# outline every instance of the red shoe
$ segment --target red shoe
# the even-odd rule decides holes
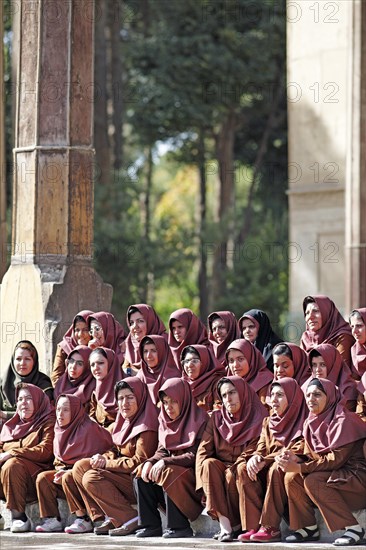
[[[254,529],[251,529],[239,535],[237,540],[241,542],[249,542],[250,540],[251,535],[253,535],[258,531]]]
[[[280,542],[281,540],[281,534],[280,530],[276,529],[275,527],[269,526],[268,527],[262,526],[259,530],[250,537],[250,541],[263,542]]]

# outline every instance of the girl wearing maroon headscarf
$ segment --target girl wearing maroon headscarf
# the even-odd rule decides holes
[[[277,459],[279,467],[285,472],[285,485],[288,496],[290,527],[296,531],[286,538],[286,542],[298,542],[318,540],[319,532],[314,513],[314,504],[318,507],[330,532],[346,528],[345,534],[335,541],[334,545],[346,545],[365,544],[365,531],[357,522],[351,511],[366,508],[366,461],[363,450],[366,436],[366,424],[354,413],[345,408],[339,389],[329,379],[315,378],[309,382],[306,392],[306,402],[310,412],[304,425],[305,459],[301,459],[289,451]]]
[[[357,387],[359,393],[358,396],[357,402],[356,413],[360,416],[362,420],[366,422],[366,371],[365,371],[362,376],[361,380],[358,382]]]
[[[311,371],[311,375],[308,379],[302,386],[304,394],[311,379],[316,378],[325,378],[329,380],[339,387],[342,396],[345,400],[345,404],[349,410],[355,411],[357,402],[358,391],[357,390],[356,381],[352,378],[350,370],[343,360],[340,354],[335,347],[330,344],[322,344],[308,353],[308,360]]]
[[[221,402],[217,393],[216,388],[217,383],[225,373],[223,366],[218,362],[213,353],[205,345],[191,345],[183,349],[181,357],[181,362],[183,374],[182,378],[188,382],[193,396],[198,406],[203,408],[207,412],[212,411],[215,407],[219,407]]]
[[[351,311],[349,322],[355,342],[351,349],[351,353],[353,366],[356,371],[359,379],[361,378],[366,371],[366,308],[361,308]]]
[[[43,523],[36,528],[36,532],[54,532],[63,531],[58,508],[57,498],[66,498],[68,502],[78,503],[76,514],[77,518],[72,525],[65,528],[66,533],[83,533],[92,531],[92,523],[86,513],[85,506],[80,494],[73,480],[71,468],[81,457],[90,456],[97,452],[104,452],[112,447],[112,439],[110,433],[90,418],[85,410],[80,399],[74,395],[65,395],[61,394],[58,398],[56,404],[56,420],[53,447],[55,457],[54,464],[55,468],[37,475],[37,492],[40,510],[40,517],[44,519]]]
[[[255,391],[263,404],[266,405],[266,399],[269,387],[273,379],[273,374],[267,367],[266,361],[263,356],[259,351],[252,343],[245,339],[237,339],[230,344],[227,349],[226,354],[227,371],[229,375],[241,376]]]
[[[290,450],[297,455],[302,455],[304,444],[302,433],[303,424],[308,412],[303,393],[295,379],[285,377],[275,381],[271,384],[270,402],[272,410],[271,416],[264,419],[260,438],[255,452],[246,464],[239,465],[237,481],[238,490],[245,505],[241,507],[242,515],[242,528],[247,531],[237,538],[243,542],[255,541],[260,542],[274,542],[282,540],[279,528],[281,520],[286,508],[287,500],[284,484],[284,473],[276,467],[275,457],[281,454],[286,450]]]
[[[294,378],[300,386],[309,379],[310,370],[308,361],[308,357],[305,351],[295,344],[288,342],[284,342],[276,345],[273,349],[273,364],[274,380],[279,380],[286,377]]]
[[[92,374],[90,369],[89,358],[92,350],[87,346],[76,346],[73,351],[71,351],[66,360],[67,371],[59,378],[56,384],[54,392],[55,398],[56,400],[60,394],[70,394],[77,395],[85,406],[87,411],[89,410],[90,401],[92,393],[95,389],[96,381]]]
[[[213,411],[205,430],[196,457],[196,475],[197,481],[196,490],[203,489],[206,497],[206,508],[210,516],[220,522],[220,532],[213,537],[222,542],[231,542],[241,531],[241,520],[239,495],[236,483],[236,471],[239,465],[246,462],[256,449],[261,430],[263,420],[268,414],[255,392],[245,380],[236,375],[220,379],[217,389],[223,405],[221,409]]]
[[[169,322],[169,331],[168,342],[173,354],[174,359],[178,367],[180,368],[180,360],[181,354],[184,348],[189,345],[198,344],[211,348],[212,347],[208,337],[207,329],[200,319],[189,309],[185,308],[182,308],[175,311],[170,315]]]
[[[119,409],[116,422],[113,426],[112,435],[114,446],[112,451],[103,455],[98,453],[90,458],[79,461],[73,468],[73,478],[82,495],[90,516],[94,521],[104,517],[104,522],[94,529],[95,534],[102,535],[122,536],[130,534],[136,531],[138,519],[135,510],[132,506],[137,502],[134,494],[131,473],[154,453],[157,447],[158,413],[149,396],[146,385],[137,377],[130,377],[117,383],[115,389]]]
[[[191,393],[188,383],[180,378],[171,378],[164,383],[159,392],[159,398],[161,402],[161,410],[159,416],[159,446],[155,454],[139,468],[134,483],[137,496],[139,516],[139,523],[145,527],[137,532],[137,537],[161,536],[162,532],[160,513],[158,509],[159,503],[165,507],[167,518],[167,529],[163,535],[164,538],[188,537],[193,536],[189,521],[195,521],[202,511],[201,495],[195,491],[195,458],[198,446],[208,418],[207,414],[196,404]]]
[[[124,353],[125,349],[124,342],[126,338],[125,332],[122,326],[111,313],[102,311],[95,313],[89,316],[88,321],[89,330],[92,337],[88,344],[89,347],[93,350],[97,348],[103,347],[114,350],[120,366],[123,364],[124,358]]]
[[[159,399],[158,393],[165,380],[175,377],[180,377],[181,373],[176,365],[167,342],[163,336],[155,335],[151,335],[143,338],[140,344],[140,354],[142,358],[141,364],[141,368],[137,376],[147,385],[151,399],[156,406]]]
[[[230,311],[218,311],[211,313],[208,317],[209,339],[213,346],[214,353],[219,362],[223,364],[226,368],[226,351],[229,344],[233,341],[241,337],[238,323],[234,313]]]
[[[59,378],[64,374],[66,367],[65,360],[66,362],[67,357],[74,348],[79,345],[87,346],[91,336],[89,333],[88,322],[88,318],[93,312],[89,310],[82,310],[75,316],[71,325],[63,337],[63,340],[58,344],[51,374],[51,381],[54,388]]]
[[[354,375],[350,350],[354,343],[354,339],[351,332],[349,325],[344,319],[332,300],[326,296],[322,295],[306,296],[303,301],[303,310],[305,318],[306,329],[301,338],[300,346],[307,352],[311,349],[316,347],[320,344],[325,343],[331,344],[336,347],[345,362],[351,370],[353,376]]]
[[[251,342],[262,354],[267,364],[269,370],[273,371],[273,364],[272,351],[274,346],[283,340],[273,331],[268,315],[264,311],[257,309],[252,309],[245,312],[238,322],[240,331],[245,339]]]
[[[119,361],[113,350],[102,347],[94,349],[89,357],[91,372],[96,381],[96,385],[91,397],[90,406],[90,416],[103,426],[108,427],[116,418],[118,409],[115,394],[115,386],[117,382],[123,378],[123,373],[120,367]]]
[[[149,334],[162,335],[167,340],[168,336],[163,322],[152,307],[146,304],[136,304],[129,306],[127,312],[127,324],[130,330],[125,342],[125,359],[123,365],[123,370],[128,376],[132,375],[136,375],[141,367],[141,359],[139,346],[143,337]]]
[[[38,473],[51,467],[53,458],[53,442],[55,417],[54,409],[45,393],[39,388],[31,384],[19,383],[16,389],[17,410],[15,415],[3,425],[0,436],[0,499],[5,500],[7,508],[11,510],[12,522],[10,531],[15,532],[24,532],[32,530],[31,520],[26,517],[25,510],[26,503],[34,501],[37,497],[35,481]]]

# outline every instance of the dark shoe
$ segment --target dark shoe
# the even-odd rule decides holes
[[[365,528],[360,531],[353,530],[355,529],[348,528],[343,535],[335,540],[333,544],[335,546],[347,546],[362,545],[366,545],[365,532]]]
[[[233,534],[231,531],[230,533],[224,532],[225,533],[221,533],[217,540],[219,541],[217,542],[233,542],[234,538],[233,539]]]
[[[290,535],[286,537],[285,542],[296,543],[315,541],[319,540],[320,536],[318,527],[312,529],[306,528],[308,527],[303,527]]]
[[[138,529],[138,520],[137,520],[132,523],[128,525],[123,524],[123,525],[117,528],[114,528],[109,531],[109,535],[112,536],[125,536],[136,533]]]
[[[221,534],[221,531],[218,531],[218,532],[214,534],[212,538],[216,540],[218,540]]]
[[[114,524],[108,519],[109,520],[105,520],[99,527],[95,527],[94,530],[94,534],[99,535],[108,535],[110,530],[113,530],[114,528]]]
[[[141,538],[154,537],[158,537],[162,536],[162,530],[161,526],[157,527],[148,527],[141,529],[136,532],[136,537]]]
[[[180,538],[193,537],[193,532],[191,528],[187,527],[188,528],[180,529],[168,529],[162,534],[163,538]]]

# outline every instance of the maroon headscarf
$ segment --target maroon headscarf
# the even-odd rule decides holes
[[[309,379],[309,375],[311,371],[309,368],[308,357],[307,353],[301,348],[297,345],[291,342],[283,342],[275,346],[273,350],[273,356],[279,353],[275,351],[277,350],[280,345],[285,345],[289,348],[291,352],[294,369],[294,378],[300,387],[304,383]],[[276,380],[276,378],[273,379]]]
[[[203,346],[212,347],[208,337],[207,329],[200,319],[188,308],[182,308],[175,311],[170,315],[169,322],[169,331],[168,342],[173,354],[174,359],[178,367],[180,367],[180,357],[183,350],[186,346],[196,344],[205,345]],[[177,321],[185,327],[187,331],[183,342],[177,342],[172,331],[172,322]]]
[[[92,353],[95,353],[100,350],[103,350],[108,359],[108,372],[106,376],[103,380],[97,380],[94,394],[99,404],[101,404],[106,411],[113,416],[117,414],[117,406],[114,389],[116,383],[124,377],[119,361],[113,350],[103,347],[94,349]]]
[[[151,400],[146,386],[138,376],[132,376],[124,381],[129,386],[136,398],[138,406],[138,410],[132,418],[125,419],[119,411],[114,425],[112,435],[113,443],[120,447],[127,443],[131,439],[146,431],[158,432],[158,413],[157,409]]]
[[[136,308],[141,314],[145,321],[147,326],[147,330],[146,334],[151,334],[162,335],[167,339],[168,337],[165,326],[163,322],[152,307],[146,304],[134,304],[128,307],[126,318],[127,324],[129,327],[130,325],[129,317],[131,312],[131,308]],[[132,338],[131,331],[125,341],[126,350],[125,355],[125,359],[131,364],[140,369],[140,364],[141,358],[139,348],[139,342]]]
[[[223,379],[234,385],[239,394],[241,406],[239,411],[234,417],[229,414],[224,406],[219,410],[212,411],[212,418],[215,425],[224,440],[228,443],[234,446],[241,446],[260,436],[263,419],[268,416],[268,410],[263,406],[253,388],[242,378],[237,376],[228,376]]]
[[[188,382],[192,393],[195,398],[203,394],[210,388],[215,380],[218,381],[225,373],[223,366],[218,361],[214,355],[213,352],[203,345],[192,345],[188,346],[195,349],[201,361],[201,369],[199,377],[195,380],[191,380],[186,374],[182,366],[182,378]],[[181,356],[181,361],[182,361],[186,348],[183,348]]]
[[[293,440],[301,436],[304,422],[308,415],[308,411],[303,392],[295,379],[287,377],[278,380],[274,381],[271,387],[280,386],[284,391],[288,402],[288,406],[284,413],[280,416],[274,413],[270,416],[269,424],[269,428],[276,440],[280,441],[285,447]]]
[[[32,384],[21,383],[17,385],[15,395],[17,400],[20,389],[27,389],[30,393],[33,399],[34,409],[34,413],[30,419],[26,420],[21,419],[18,412],[2,426],[0,437],[2,443],[10,441],[23,439],[30,433],[35,432],[51,418],[55,420],[55,413],[54,408],[51,404],[49,399],[42,389]]]
[[[234,313],[230,311],[218,311],[211,313],[208,317],[208,325],[209,329],[208,333],[210,342],[212,343],[215,355],[222,365],[226,366],[226,350],[228,346],[232,341],[240,338],[241,336],[239,327],[238,322],[236,318]],[[225,325],[227,332],[227,334],[224,341],[220,344],[217,343],[213,336],[212,329],[212,325],[213,321],[217,319],[218,316],[221,319]]]
[[[352,346],[351,350],[352,362],[355,369],[361,378],[366,371],[366,343],[362,344],[356,341],[354,345]],[[366,325],[366,308],[360,308],[354,311],[350,314],[357,311],[360,314],[365,325]]]
[[[55,400],[61,394],[70,394],[77,395],[81,400],[85,404],[89,402],[96,385],[96,381],[92,375],[90,370],[89,357],[92,351],[88,346],[76,346],[70,353],[66,359],[70,359],[75,352],[79,353],[82,356],[84,364],[84,369],[80,377],[76,380],[71,380],[69,376],[67,367],[64,374],[57,381],[54,391]]]
[[[338,386],[342,395],[346,401],[357,400],[357,389],[355,380],[353,379],[349,368],[336,348],[330,344],[321,344],[309,352],[308,357],[309,366],[311,371],[312,352],[315,351],[319,353],[325,362],[327,369],[327,379],[331,381],[334,384]],[[312,374],[302,386],[303,391],[305,392],[309,382],[315,377]]]
[[[162,403],[159,417],[159,442],[166,450],[179,450],[191,447],[195,442],[197,437],[201,432],[208,419],[207,413],[197,405],[194,399],[188,383],[181,378],[172,378],[165,381],[159,392],[159,396],[162,401],[163,397],[162,392],[179,403],[180,413],[176,420],[171,420],[167,414]]]
[[[78,344],[77,340],[76,340],[74,331],[76,323],[77,317],[84,319],[85,323],[88,324],[88,320],[89,316],[95,314],[90,310],[82,310],[75,316],[71,325],[63,337],[63,340],[58,344],[61,349],[68,355]]]
[[[261,353],[255,345],[243,338],[235,340],[228,346],[226,352],[226,362],[228,366],[227,369],[229,376],[231,373],[228,361],[228,352],[233,349],[240,351],[248,361],[249,365],[249,373],[244,377],[247,383],[251,385],[255,392],[257,392],[262,388],[270,383],[273,379],[273,374],[267,367],[266,361]]]
[[[71,421],[67,426],[61,427],[56,420],[55,429],[55,434],[53,446],[55,458],[69,465],[74,464],[79,460],[83,458],[88,458],[97,453],[102,454],[113,447],[111,433],[89,417],[80,399],[74,395],[65,395],[61,394],[57,399],[56,406],[61,397],[65,397],[69,400],[71,409]]]
[[[103,311],[91,314],[87,322],[90,329],[92,319],[96,321],[102,326],[105,340],[103,344],[103,347],[113,350],[117,356],[120,364],[122,364],[124,357],[124,351],[120,348],[126,338],[125,332],[122,326],[111,313]]]
[[[303,334],[301,340],[301,347],[306,351],[318,346],[319,344],[326,343],[332,344],[340,335],[346,333],[352,335],[349,325],[344,319],[332,300],[328,297],[323,295],[307,296],[303,302],[303,310],[305,315],[308,299],[312,297],[319,309],[322,317],[322,326],[318,331],[313,331],[307,328]]]
[[[357,414],[348,410],[345,406],[344,400],[337,386],[329,380],[321,378],[310,380],[308,387],[314,383],[322,386],[327,397],[326,406],[324,410],[318,415],[310,412],[308,418],[305,420],[303,433],[305,440],[310,448],[315,452],[321,454],[344,446],[350,443],[366,438],[366,425]]]
[[[158,401],[158,393],[162,385],[167,379],[181,376],[181,372],[176,365],[169,346],[166,340],[163,336],[155,335],[148,335],[143,338],[140,343],[140,354],[142,358],[141,363],[141,368],[137,375],[147,386],[152,401],[156,405]],[[158,358],[158,365],[151,371],[143,358],[143,348],[148,339],[152,340],[157,350]]]

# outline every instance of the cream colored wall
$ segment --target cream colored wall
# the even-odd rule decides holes
[[[345,266],[344,255],[345,233],[345,195],[347,136],[348,82],[349,73],[348,62],[351,47],[350,32],[352,0],[325,1],[289,0],[287,4],[287,40],[289,140],[289,211],[290,231],[289,238],[293,253],[290,259],[290,291],[289,302],[290,318],[300,322],[302,318],[302,299],[309,294],[327,294],[333,299],[341,311],[345,313]]]

